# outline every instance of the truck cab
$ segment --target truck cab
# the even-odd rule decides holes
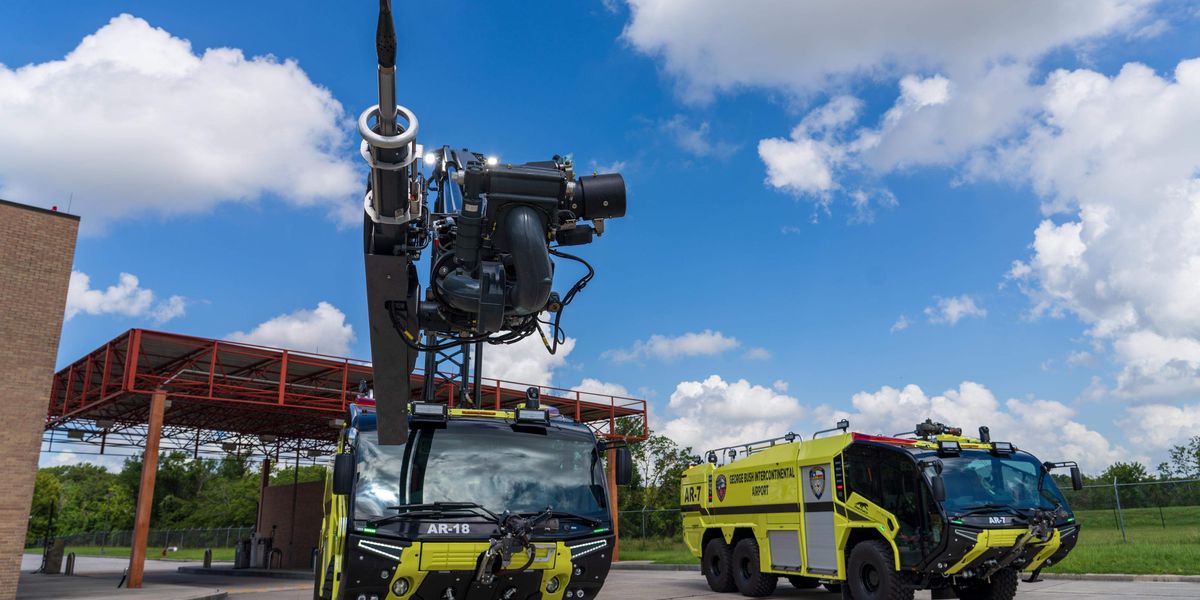
[[[684,474],[681,490],[686,544],[701,560],[703,572],[713,590],[756,596],[772,594],[779,576],[803,589],[822,585],[847,597],[868,600],[910,598],[916,589],[934,589],[935,597],[998,600],[1014,597],[1019,571],[1031,571],[1033,581],[1043,567],[1061,562],[1076,544],[1079,527],[1050,470],[1062,466],[1071,466],[1073,486],[1083,483],[1075,463],[1044,463],[1009,443],[962,436],[960,430],[940,426],[917,438],[880,436],[847,432],[848,424],[838,434],[805,441],[794,435],[710,452],[707,463],[695,465]]]
[[[377,437],[377,416],[371,407],[353,406],[339,443],[339,450],[326,485],[326,509],[313,598],[328,600],[459,600],[594,599],[609,571],[614,538],[603,453],[608,447],[586,426],[554,414],[553,409],[480,410],[450,409],[446,405],[414,403],[410,410],[410,433],[406,445],[381,445]],[[619,479],[628,471],[628,448],[616,448]]]

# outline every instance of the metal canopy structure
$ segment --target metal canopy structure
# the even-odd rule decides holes
[[[373,378],[370,363],[365,361],[133,328],[55,373],[45,427],[52,447],[56,434],[64,432],[67,445],[98,445],[101,455],[109,443],[141,449],[142,473],[136,510],[127,587],[141,587],[159,449],[190,449],[197,457],[202,452],[261,454],[276,459],[294,453],[298,465],[302,450],[311,458],[332,452],[349,405],[357,399],[362,381],[369,388]],[[538,385],[542,403],[590,427],[599,437],[614,440],[641,440],[647,437],[646,401]],[[526,400],[526,384],[484,378],[480,390],[481,408],[511,408]],[[434,399],[455,406],[456,398],[471,397],[455,387],[460,384],[434,375]],[[425,374],[415,373],[409,384],[415,399],[424,390]],[[616,507],[615,468],[609,463],[611,505]],[[263,486],[267,480],[270,459],[264,461]]]
[[[128,438],[141,438],[148,419],[151,394],[160,389],[166,392],[169,404],[164,413],[163,437],[199,447],[216,443],[260,448],[270,454],[285,450],[330,451],[349,404],[357,398],[360,382],[372,383],[370,362],[141,329],[130,329],[61,370],[54,377],[45,429],[66,430],[77,440],[103,442],[109,435],[125,433]],[[542,403],[590,426],[599,436],[610,439],[643,439],[647,432],[645,400],[540,386]],[[482,408],[510,408],[525,400],[525,384],[484,378],[482,388]],[[435,379],[436,398],[453,406],[459,395],[453,382]],[[416,373],[411,380],[414,395],[424,386],[424,374]]]

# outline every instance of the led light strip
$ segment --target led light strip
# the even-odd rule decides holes
[[[371,553],[398,561],[400,560],[403,547],[386,544],[378,542],[363,540],[359,539],[357,544],[358,548]],[[397,554],[392,554],[383,550],[383,548],[395,550]]]
[[[607,540],[602,539],[575,545],[576,546],[568,546],[572,551],[572,560],[579,558],[605,548],[607,545]]]

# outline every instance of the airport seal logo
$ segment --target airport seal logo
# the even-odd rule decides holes
[[[810,488],[817,499],[821,499],[826,487],[825,471],[823,467],[811,467],[808,475]]]
[[[727,485],[726,477],[722,474],[717,476],[716,483],[716,491],[717,497],[719,501],[723,501],[726,495]]]

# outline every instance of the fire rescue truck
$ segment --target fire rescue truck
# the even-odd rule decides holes
[[[926,420],[909,433],[886,436],[851,433],[846,420],[805,440],[795,434],[711,451],[682,476],[681,495],[685,543],[702,564],[702,572],[712,590],[760,597],[773,593],[781,576],[798,588],[824,587],[856,600],[911,599],[915,589],[933,589],[933,598],[962,598],[968,600],[1010,600],[1015,595],[1020,571],[1031,571],[1028,582],[1034,582],[1043,568],[1060,562],[1077,544],[1079,525],[1050,473],[1053,468],[1069,467],[1073,488],[1082,488],[1082,477],[1076,462],[1044,463],[1009,442],[991,441],[989,429],[981,426],[979,438],[964,437],[961,430]]]
[[[529,402],[513,410],[450,409],[444,404],[414,402],[409,409],[410,430],[406,445],[379,444],[376,413],[372,406],[352,405],[326,485],[325,514],[313,598],[327,600],[588,600],[596,597],[610,568],[614,538],[606,478],[601,456],[612,444],[599,441],[588,427],[540,406],[531,390]],[[633,470],[628,447],[615,447],[617,484],[627,484]]]

